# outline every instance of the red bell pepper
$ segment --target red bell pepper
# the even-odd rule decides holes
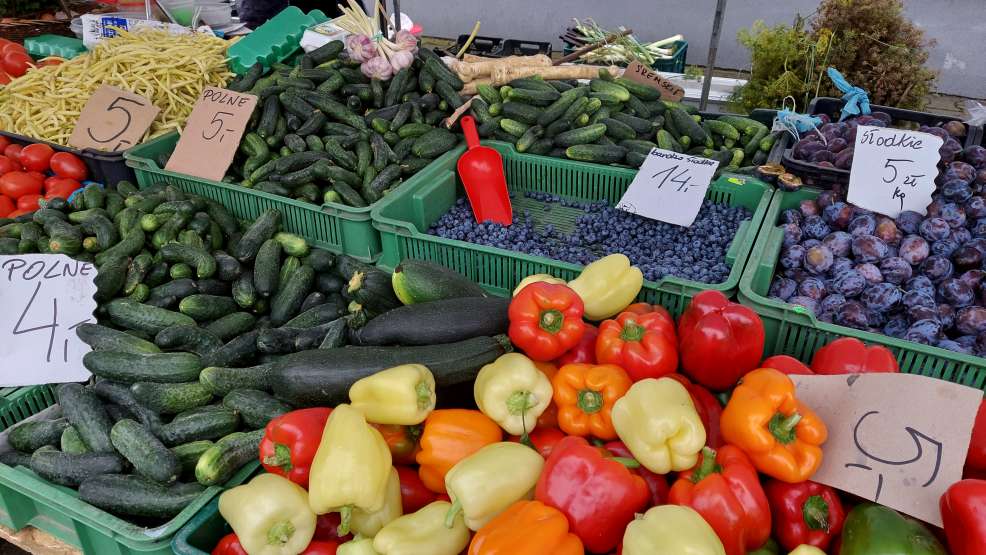
[[[940,499],[940,510],[950,551],[954,555],[983,555],[986,551],[986,480],[970,480],[966,479],[955,483],[949,487]]]
[[[717,451],[705,448],[696,467],[681,473],[669,492],[668,503],[691,507],[707,521],[719,537],[727,555],[742,555],[763,545],[771,535],[771,514],[767,499],[760,484],[757,472],[749,458],[737,447],[725,445]]]
[[[714,391],[720,391],[732,388],[743,375],[756,368],[762,357],[765,340],[763,324],[759,317],[752,309],[729,301],[721,292],[709,290],[698,293],[680,318],[678,327],[679,351],[683,373],[696,382]]]
[[[335,541],[321,541],[313,540],[300,555],[336,555],[339,543]]]
[[[556,445],[568,435],[555,427],[539,427],[528,434],[529,446],[531,446],[541,454],[543,458],[547,459],[550,455]],[[521,438],[518,436],[511,436],[509,441],[520,442]]]
[[[391,453],[393,464],[398,465],[415,465],[415,457],[420,448],[419,440],[423,430],[423,425],[412,426],[379,424],[371,423],[382,435]]]
[[[986,398],[980,404],[975,420],[965,463],[965,474],[986,477]]]
[[[595,350],[596,342],[599,332],[598,328],[592,325],[587,323],[582,337],[576,346],[563,353],[555,362],[558,367],[568,364],[578,363],[595,364],[596,360]]]
[[[630,471],[642,477],[647,484],[651,494],[651,497],[648,504],[645,508],[665,504],[667,500],[669,488],[666,478],[662,475],[657,474],[640,465]],[[633,460],[633,455],[622,441],[611,441],[604,444],[605,449],[615,456],[629,460]]]
[[[527,356],[536,361],[551,361],[577,345],[584,333],[585,325],[583,321],[584,307],[583,301],[577,293],[566,285],[543,282],[536,282],[526,286],[514,296],[509,305],[508,312],[509,323],[508,334],[512,344],[524,351]]]
[[[211,555],[249,555],[241,545],[237,536],[235,533],[230,533],[223,537],[222,537],[211,553]]]
[[[322,438],[322,433],[332,409],[326,408],[307,408],[286,413],[272,420],[267,424],[264,437],[260,443],[259,456],[261,463],[268,472],[283,476],[307,489],[309,484],[309,474],[311,465]]]
[[[673,319],[667,309],[660,305],[654,305],[643,302],[635,303],[628,306],[624,309],[624,312],[631,312],[637,314],[645,314],[653,312],[658,312],[662,314],[672,321]]]
[[[401,490],[402,508],[404,514],[410,514],[431,503],[438,499],[438,495],[427,488],[419,476],[417,470],[413,468],[405,466],[397,466]]]
[[[353,538],[353,534],[348,534],[341,536],[337,533],[341,523],[341,515],[337,512],[332,512],[317,516],[315,533],[312,540],[327,541],[334,541],[343,543]]]
[[[799,360],[793,357],[786,355],[775,355],[763,360],[758,367],[765,368],[772,368],[789,375],[811,375],[816,374],[811,369]]]
[[[774,535],[786,551],[794,550],[799,545],[806,544],[827,551],[830,544],[841,532],[846,514],[837,492],[831,487],[811,481],[792,483],[771,479],[765,483],[764,489],[772,511],[774,527]]]
[[[676,380],[684,385],[690,396],[706,431],[706,444],[715,449],[725,444],[720,432],[720,418],[723,411],[723,407],[718,398],[703,386],[691,382],[688,378],[681,374],[674,373],[667,376]]]
[[[829,343],[816,352],[811,363],[811,369],[817,374],[828,375],[862,373],[899,372],[899,366],[894,356],[887,348],[877,345],[868,346],[858,339],[849,337],[843,337]]]
[[[633,473],[617,459],[605,457],[602,452],[582,438],[573,436],[565,438],[559,442],[546,462],[535,490],[535,499],[559,510],[568,518],[571,532],[579,536],[587,550],[596,553],[605,553],[611,551],[619,544],[627,524],[634,519],[634,515],[645,507],[651,498],[650,491],[644,479]]]
[[[622,367],[634,382],[647,378],[659,378],[676,371],[678,364],[677,340],[672,319],[666,313],[654,312],[639,314],[632,312],[623,312],[614,319],[606,320],[600,324],[599,333],[596,343],[596,360],[601,364],[614,364]]]

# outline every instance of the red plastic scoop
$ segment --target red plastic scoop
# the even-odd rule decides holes
[[[463,116],[460,121],[469,149],[460,156],[457,165],[458,172],[463,184],[477,222],[491,221],[508,226],[512,223],[512,208],[508,193],[501,156],[494,148],[481,146],[473,116]]]

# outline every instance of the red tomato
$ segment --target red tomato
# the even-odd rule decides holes
[[[26,173],[32,177],[39,181],[43,184],[45,180],[47,177],[46,175],[39,171],[27,171]]]
[[[5,137],[1,136],[0,137],[0,153],[2,153],[6,148],[9,144],[11,144],[10,140]]]
[[[55,176],[53,176],[46,179],[44,183],[44,190],[47,199],[49,194],[56,193],[52,196],[61,196],[67,199],[67,195],[81,187],[81,183],[74,179]]]
[[[28,214],[34,212],[34,209],[17,209],[5,216],[12,219],[20,216],[24,214]]]
[[[0,195],[0,217],[5,217],[11,212],[15,209],[15,205],[12,199],[4,195]]]
[[[19,165],[20,165],[20,153],[22,149],[22,146],[18,144],[8,144],[4,149],[3,154],[10,159]]]
[[[12,171],[17,171],[21,169],[19,164],[15,163],[12,159],[5,157],[7,156],[0,155],[0,175],[8,173]]]
[[[17,209],[21,209],[36,210],[39,206],[38,202],[43,198],[41,194],[26,194],[28,195],[23,195],[17,199]]]
[[[24,195],[35,194],[40,194],[44,180],[39,180],[26,172],[14,171],[6,174],[0,177],[0,193],[15,199]]]
[[[34,62],[32,58],[24,52],[16,51],[9,51],[3,55],[2,62],[2,69],[8,73],[11,77],[19,77],[25,74],[29,68],[31,68]]]
[[[50,164],[52,172],[56,175],[62,177],[67,177],[81,181],[85,180],[87,176],[87,171],[84,162],[76,156],[67,152],[57,152],[50,158]]]
[[[49,169],[49,162],[55,151],[49,145],[42,143],[34,143],[23,148],[21,152],[21,164],[29,171],[43,172]]]
[[[26,53],[26,49],[20,44],[8,41],[8,43],[0,45],[0,56],[7,54],[9,52],[19,52]]]
[[[0,37],[0,49],[5,46],[9,44],[17,44],[12,41],[11,40]]]
[[[10,83],[12,79],[11,79],[10,75],[1,69],[0,70],[0,85],[4,85]]]

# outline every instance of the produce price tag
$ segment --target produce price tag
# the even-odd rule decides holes
[[[195,104],[175,149],[167,164],[165,169],[215,181],[222,179],[232,161],[251,115],[258,100],[256,96],[214,87],[206,87]]]
[[[792,375],[800,400],[813,409],[828,427],[828,439],[823,445],[823,461],[819,470],[811,479],[890,507],[937,526],[942,525],[938,499],[950,485],[961,479],[974,421],[983,394],[980,390],[920,375],[891,373],[871,373],[846,375]]]
[[[82,365],[82,356],[91,349],[76,336],[75,327],[86,322],[96,322],[92,312],[97,308],[94,298],[96,269],[91,263],[78,261],[61,254],[26,254],[0,257],[0,336],[0,386],[19,386],[51,383],[84,381],[91,375]]]
[[[709,185],[718,165],[718,161],[676,153],[668,150],[652,149],[625,193],[616,206],[617,209],[652,219],[687,227],[693,223],[700,209]]]
[[[638,61],[634,60],[627,67],[623,74],[623,77],[640,84],[646,85],[656,89],[661,93],[662,99],[678,102],[682,99],[685,93],[683,88],[669,80],[663,77],[656,71],[642,64]]]
[[[858,126],[848,191],[848,202],[894,218],[902,211],[911,210],[924,215],[935,188],[935,179],[938,174],[937,165],[940,160],[939,148],[943,145],[943,139],[931,134],[885,127]]]
[[[135,145],[141,140],[160,110],[145,97],[113,86],[102,84],[91,96],[84,107],[69,139],[69,145],[81,149],[91,148],[104,151],[115,152],[125,150]]]

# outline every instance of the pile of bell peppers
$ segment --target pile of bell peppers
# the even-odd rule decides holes
[[[213,554],[314,555],[498,555],[612,553],[631,555],[821,555],[919,555],[947,553],[941,539],[921,523],[873,503],[847,504],[835,489],[810,480],[822,461],[827,428],[810,407],[799,399],[789,374],[899,371],[890,351],[853,340],[836,340],[820,350],[810,366],[788,356],[761,360],[765,332],[757,314],[713,291],[697,294],[677,323],[663,307],[632,302],[640,290],[639,271],[616,254],[591,264],[571,283],[547,276],[531,276],[516,290],[509,310],[511,339],[516,349],[480,369],[474,383],[475,408],[436,409],[435,380],[426,366],[409,364],[382,371],[352,385],[348,405],[292,411],[269,422],[259,455],[267,473],[221,495],[220,511],[232,528]],[[986,481],[970,479],[955,484],[940,500],[951,554],[986,553]],[[984,402],[967,461],[967,473],[986,473],[986,406]]]

